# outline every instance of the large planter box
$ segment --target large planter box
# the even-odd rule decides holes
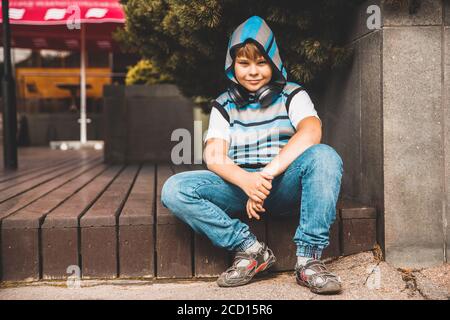
[[[193,146],[193,103],[182,95],[176,86],[168,84],[152,85],[154,86],[138,85],[127,86],[117,85],[104,86],[104,118],[105,162],[112,163],[170,162],[172,148],[180,141],[171,141],[172,132],[177,129],[183,128],[189,131],[192,144]],[[190,153],[193,154],[193,147]]]
[[[78,121],[80,117],[79,113],[25,113],[26,121],[27,129],[22,135],[27,136],[26,140],[29,141],[29,146],[48,146],[50,141],[67,140],[80,140],[80,125]],[[88,140],[102,140],[102,114],[87,114],[87,118],[91,119],[91,121],[87,126],[87,136]]]

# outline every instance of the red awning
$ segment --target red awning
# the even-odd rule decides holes
[[[124,24],[125,20],[125,14],[118,0],[85,1],[53,0],[9,0],[9,13],[11,28],[11,43],[13,47],[43,49],[53,49],[78,51],[81,47],[81,25],[86,29],[85,36],[86,46],[88,51],[98,50],[117,51],[119,46],[112,40],[112,34],[116,28]],[[2,18],[0,9],[0,21]]]

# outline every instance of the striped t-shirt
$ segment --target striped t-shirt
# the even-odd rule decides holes
[[[210,117],[208,130],[204,142],[212,138],[219,138],[225,140],[229,143],[228,156],[237,164],[243,167],[262,167],[268,164],[280,151],[288,141],[295,134],[298,123],[306,117],[314,116],[319,119],[318,115],[310,98],[306,91],[296,83],[288,82],[285,86],[283,91],[275,102],[263,109],[258,103],[252,103],[238,109],[226,91],[214,101]]]

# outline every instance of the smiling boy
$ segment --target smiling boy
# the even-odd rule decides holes
[[[335,219],[336,209],[343,169],[341,158],[332,147],[320,143],[322,134],[321,123],[313,104],[303,87],[287,80],[287,73],[281,59],[273,33],[262,18],[254,16],[242,23],[233,33],[229,42],[225,66],[225,72],[230,82],[229,88],[214,101],[205,142],[204,159],[208,170],[182,172],[169,178],[163,186],[161,199],[162,203],[197,232],[204,234],[217,246],[236,252],[233,265],[220,275],[217,282],[220,287],[232,287],[247,284],[258,273],[268,269],[276,261],[274,253],[251,232],[247,224],[232,216],[245,211],[249,218],[259,219],[267,210],[274,217],[300,212],[300,220],[293,239],[297,247],[296,282],[316,293],[337,293],[341,291],[341,281],[337,276],[328,271],[320,259],[323,250],[329,243],[329,229]]]

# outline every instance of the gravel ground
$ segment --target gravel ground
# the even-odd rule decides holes
[[[149,299],[153,300],[164,299],[194,300],[199,299],[213,300],[220,299],[228,300],[251,299],[263,300],[267,299],[282,300],[345,299],[381,299],[412,300],[435,299],[448,299],[450,290],[450,268],[448,264],[433,268],[418,270],[399,270],[375,259],[372,252],[366,252],[346,257],[342,257],[327,264],[331,270],[342,278],[344,291],[339,295],[327,296],[315,295],[306,288],[298,286],[292,273],[267,274],[258,278],[246,286],[235,288],[218,288],[214,279],[204,280],[169,281],[119,280],[97,280],[81,281],[80,288],[68,288],[66,282],[54,282],[42,281],[27,283],[2,283],[0,287],[0,300],[33,299],[116,299],[134,300]]]

